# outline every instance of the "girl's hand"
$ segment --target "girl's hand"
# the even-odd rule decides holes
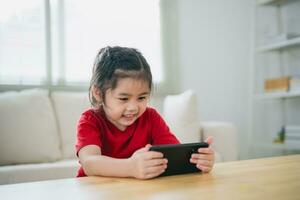
[[[212,137],[208,137],[205,142],[206,142],[210,145],[209,146],[208,148],[199,148],[197,154],[192,154],[190,161],[191,163],[196,164],[197,168],[201,170],[203,171],[201,172],[209,172],[212,170],[214,163],[215,157],[215,153],[211,146],[213,142],[213,138]]]
[[[164,172],[167,167],[167,159],[163,159],[163,154],[158,152],[153,151],[149,151],[151,145],[147,144],[145,147],[138,150],[129,158],[131,164],[131,168],[130,172],[131,176],[140,179],[148,179],[153,178],[160,175],[160,174]]]

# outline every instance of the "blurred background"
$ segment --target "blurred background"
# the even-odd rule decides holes
[[[212,0],[208,1],[200,0],[33,0],[20,1],[14,0],[7,1],[1,0],[0,15],[0,92],[40,87],[53,90],[87,91],[94,58],[99,49],[108,45],[112,46],[116,45],[134,47],[141,51],[151,66],[155,84],[154,96],[180,93],[188,89],[194,90],[198,96],[199,112],[201,120],[227,121],[236,124],[238,132],[239,158],[244,159],[300,152],[300,100],[299,78],[300,72],[300,1],[294,0],[279,1],[273,0]],[[282,137],[286,130],[294,130],[292,140],[292,144],[285,143]]]

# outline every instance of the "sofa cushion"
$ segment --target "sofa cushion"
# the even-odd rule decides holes
[[[46,180],[66,178],[72,178],[76,177],[77,171],[79,167],[78,159],[73,159],[71,160],[65,160],[54,162],[34,164],[24,164],[12,166],[4,166],[0,167],[0,184],[9,184],[25,182],[39,181]]]
[[[0,134],[1,138],[0,143],[0,165],[27,163],[32,163],[53,161],[61,158],[61,155],[59,147],[59,140],[57,126],[52,106],[47,91],[39,89],[35,89],[31,90],[25,90],[21,92],[8,92],[0,93]]]
[[[201,122],[202,131],[204,139],[210,136],[214,137],[213,138],[213,144],[212,146],[215,151],[220,153],[222,161],[230,161],[237,160],[238,158],[237,136],[237,132],[236,127],[234,124],[227,122],[208,121],[204,122]]]
[[[196,94],[191,90],[188,90],[178,95],[169,95],[165,98],[164,103],[163,111],[164,115],[164,118],[169,126],[171,130],[177,137],[180,141],[182,143],[195,142],[199,142],[201,138],[199,117],[198,113],[197,100]]]
[[[76,156],[75,150],[76,134],[76,126],[82,112],[86,109],[90,107],[90,105],[87,92],[71,92],[55,91],[57,92],[52,92],[51,97],[54,105],[60,132],[59,130],[62,146],[63,158],[75,158]]]

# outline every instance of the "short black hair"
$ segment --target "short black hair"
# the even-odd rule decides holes
[[[133,48],[124,47],[116,46],[112,47],[108,46],[101,49],[98,53],[95,59],[93,68],[92,77],[90,82],[89,93],[89,98],[92,106],[97,106],[97,101],[93,96],[91,91],[93,86],[99,89],[101,93],[101,98],[105,100],[105,94],[108,89],[114,89],[117,85],[118,80],[124,78],[132,78],[139,79],[143,80],[147,82],[151,92],[152,86],[152,74],[149,65],[146,60],[143,56],[137,49]]]

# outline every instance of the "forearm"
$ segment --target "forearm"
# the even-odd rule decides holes
[[[107,156],[99,155],[92,155],[81,161],[82,166],[86,174],[86,175],[90,176],[94,175],[99,176],[122,177],[128,177],[132,176],[131,173],[131,166],[130,159],[120,159],[112,158]]]

